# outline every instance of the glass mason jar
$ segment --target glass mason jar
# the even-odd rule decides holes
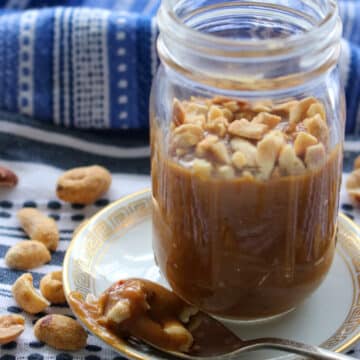
[[[339,77],[338,62],[340,50],[341,23],[336,2],[332,0],[277,0],[245,0],[163,0],[158,16],[160,32],[158,46],[161,64],[153,84],[151,106],[152,182],[153,210],[153,245],[156,261],[173,290],[186,301],[213,315],[236,320],[249,321],[275,317],[291,310],[302,302],[320,285],[328,271],[334,256],[339,194],[342,168],[342,149],[344,126],[344,96]]]

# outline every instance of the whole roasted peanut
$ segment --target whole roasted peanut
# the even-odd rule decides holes
[[[46,275],[41,279],[40,284],[40,289],[42,294],[50,303],[55,304],[61,304],[66,303],[66,300],[63,288],[62,277],[62,271],[55,271]]]
[[[25,329],[25,320],[22,316],[13,314],[4,314],[0,316],[0,344],[6,344],[16,340]]]
[[[52,314],[39,319],[34,326],[34,334],[39,340],[58,350],[75,351],[82,349],[86,346],[87,338],[88,335],[78,322],[69,317],[62,315]]]
[[[22,270],[27,270],[35,268],[40,266],[50,261],[51,259],[51,255],[49,251],[43,243],[33,240],[26,240],[18,243],[11,247],[7,252],[5,256],[5,261],[8,267],[13,269]]]
[[[106,192],[107,192],[111,184],[111,175],[108,170],[103,167],[96,165],[92,166],[82,167],[72,169],[67,171],[58,179],[56,192],[58,197],[62,200],[67,202],[83,204],[91,204],[97,200]]]
[[[24,230],[31,239],[36,240],[44,244],[50,251],[55,251],[58,245],[59,237],[59,233],[56,222],[51,218],[48,217],[36,209],[30,208],[22,208],[17,214],[20,223]]]
[[[1,166],[0,167],[0,187],[11,187],[9,188],[16,186],[18,182],[18,178],[16,174],[11,170],[5,167]]]
[[[44,311],[50,304],[46,299],[37,292],[33,285],[33,276],[29,273],[25,273],[18,278],[15,282],[12,287],[12,293],[17,304],[25,311],[31,314],[35,314]]]

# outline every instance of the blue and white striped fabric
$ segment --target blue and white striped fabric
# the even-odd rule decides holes
[[[156,69],[157,61],[155,50],[156,27],[153,16],[158,6],[158,0],[147,1],[119,0],[97,1],[93,0],[51,1],[39,1],[12,0],[0,2],[5,8],[0,11],[0,109],[26,115],[30,117],[68,127],[85,128],[148,128],[148,100],[152,77]],[[38,8],[53,4],[71,6]],[[26,11],[18,10],[26,7]],[[94,11],[93,6],[99,7]]]
[[[135,129],[148,127],[148,109],[150,85],[158,63],[155,47],[157,31],[154,19],[160,0],[0,0],[0,110],[23,114],[41,121],[71,128],[116,129]],[[356,0],[339,0],[344,26],[344,37],[341,70],[346,86],[348,117],[346,127],[347,134],[360,135],[360,2]]]

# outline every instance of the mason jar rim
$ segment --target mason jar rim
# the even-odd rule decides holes
[[[308,47],[312,40],[318,39],[332,32],[332,27],[336,24],[338,16],[338,6],[336,0],[328,0],[329,8],[327,13],[320,22],[311,27],[309,30],[277,39],[247,39],[228,38],[202,32],[187,25],[176,13],[174,9],[175,0],[162,0],[162,4],[159,10],[158,17],[160,31],[170,29],[175,38],[180,41],[188,39],[192,39],[192,43],[186,44],[190,47],[202,45],[204,50],[206,50],[206,44],[211,43],[212,49],[212,53],[216,55],[216,48],[222,51],[229,51],[228,56],[239,56],[238,50],[241,50],[241,57],[251,57],[271,55],[279,55],[303,46]],[[248,1],[237,3],[252,5],[263,5],[269,8],[288,9],[286,6],[261,2],[256,0],[252,2]],[[235,6],[237,2],[232,2],[230,6]],[[335,39],[327,39],[330,43]],[[225,0],[223,6],[227,6]]]

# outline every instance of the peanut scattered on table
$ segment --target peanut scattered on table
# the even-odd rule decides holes
[[[19,270],[27,270],[32,269],[38,267],[47,263],[51,260],[51,255],[49,251],[44,244],[38,241],[32,240],[26,240],[18,243],[11,247],[7,252],[5,256],[5,261],[8,267]]]
[[[94,166],[82,167],[72,169],[67,171],[58,179],[56,191],[58,198],[64,201],[73,203],[84,204],[92,204],[108,191],[112,181],[110,172],[102,166],[95,165]]]
[[[0,344],[6,344],[16,340],[25,329],[25,320],[22,316],[14,314],[4,314],[0,316]]]
[[[50,303],[55,304],[59,304],[66,303],[66,300],[63,288],[62,277],[62,271],[56,271],[49,273],[42,278],[40,282],[40,289],[42,294]]]
[[[29,273],[25,273],[18,278],[15,282],[12,287],[12,293],[17,304],[25,311],[31,314],[35,314],[44,311],[50,304],[44,297],[37,292],[33,285],[33,276]]]
[[[48,217],[36,209],[30,208],[22,208],[17,214],[19,220],[24,230],[29,236],[31,239],[36,240],[42,243],[51,251],[55,251],[58,245],[59,239],[59,233],[56,222],[52,218]]]
[[[53,314],[39,319],[34,326],[34,334],[39,340],[56,349],[68,351],[76,351],[85,347],[86,345],[88,335],[78,322],[69,317],[63,315]]]

